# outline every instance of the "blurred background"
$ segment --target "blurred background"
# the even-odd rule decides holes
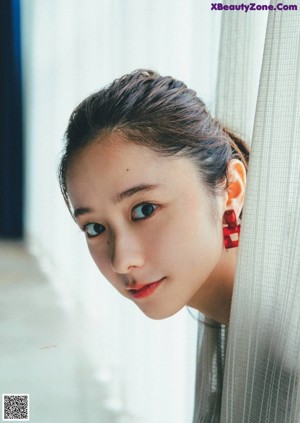
[[[211,10],[211,1],[200,0],[0,0],[0,47],[1,51],[0,74],[0,170],[1,174],[0,197],[0,263],[1,267],[0,324],[0,393],[30,393],[30,421],[37,423],[89,423],[183,423],[191,421],[193,412],[197,322],[185,309],[168,319],[156,322],[144,316],[133,303],[125,300],[102,277],[89,256],[83,235],[71,219],[60,193],[57,178],[57,168],[63,144],[63,137],[71,111],[83,98],[124,74],[138,68],[149,68],[185,81],[206,103],[213,112],[218,60],[221,13]]]

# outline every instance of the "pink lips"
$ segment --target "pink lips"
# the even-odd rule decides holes
[[[162,278],[162,279],[156,282],[151,283],[142,285],[143,284],[139,284],[134,287],[135,288],[129,289],[129,291],[133,298],[142,298],[150,296],[156,290],[159,285],[163,282],[164,278]]]

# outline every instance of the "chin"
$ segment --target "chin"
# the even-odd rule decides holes
[[[182,309],[164,310],[153,309],[149,308],[149,309],[139,307],[142,312],[148,317],[153,320],[162,320],[170,317],[174,315],[180,311]]]

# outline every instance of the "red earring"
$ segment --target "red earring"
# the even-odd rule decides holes
[[[240,227],[237,223],[236,215],[234,210],[227,210],[224,214],[224,219],[226,223],[229,226],[223,227],[224,240],[224,244],[226,249],[237,247],[239,242]]]

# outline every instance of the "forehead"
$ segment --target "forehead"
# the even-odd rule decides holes
[[[85,165],[88,167],[92,164],[97,167],[101,167],[101,170],[106,174],[113,166],[114,172],[119,173],[127,172],[144,167],[144,161],[155,167],[160,167],[164,163],[165,165],[175,160],[174,156],[167,158],[150,148],[133,142],[116,133],[114,133],[93,142],[82,151],[75,159],[75,166],[77,161],[80,161],[80,166]]]
[[[94,195],[100,196],[104,199],[111,198],[119,192],[136,184],[165,184],[176,186],[179,180],[183,183],[191,184],[194,180],[198,179],[198,173],[192,160],[183,157],[171,156],[163,156],[151,149],[147,147],[136,144],[123,138],[116,134],[111,134],[105,138],[94,142],[89,145],[76,155],[69,166],[67,174],[67,186],[70,198],[73,205],[89,199]]]

